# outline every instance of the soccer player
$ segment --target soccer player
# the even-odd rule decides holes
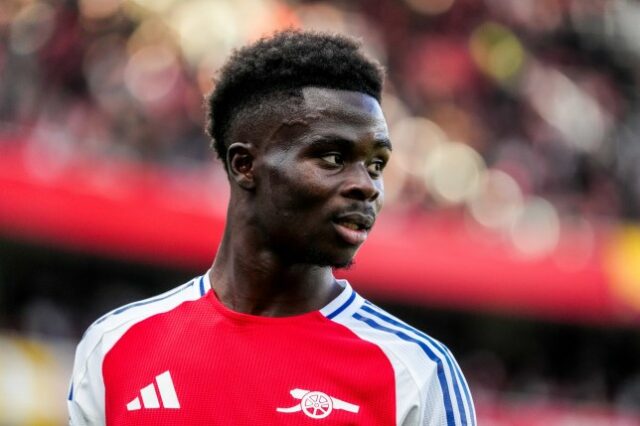
[[[379,65],[365,56],[355,42],[343,36],[286,30],[235,52],[225,65],[209,99],[208,131],[227,170],[231,191],[226,228],[211,270],[164,294],[119,308],[98,319],[88,330],[78,346],[68,400],[71,425],[424,425],[439,426],[476,425],[473,403],[463,375],[449,350],[441,343],[396,318],[358,295],[346,281],[334,279],[332,268],[347,267],[372,228],[383,203],[383,171],[392,149],[380,104],[383,74]]]

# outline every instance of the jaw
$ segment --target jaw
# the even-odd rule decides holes
[[[355,252],[354,250],[342,251],[333,250],[330,253],[318,250],[312,250],[314,251],[309,251],[299,258],[294,260],[294,263],[300,263],[307,264],[319,267],[329,267],[337,269],[346,268],[350,266],[354,263]]]
[[[307,265],[320,267],[343,268],[350,266],[359,248],[359,245],[354,246],[346,243],[338,237],[332,237],[325,235],[322,236],[310,237],[306,239],[297,240],[297,245],[280,245],[276,248],[278,255],[284,262],[292,265],[297,264]],[[321,241],[323,244],[316,245],[308,244],[314,241]]]

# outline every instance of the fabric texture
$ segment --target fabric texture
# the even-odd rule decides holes
[[[475,414],[470,393],[457,363],[447,348],[436,340],[404,323],[358,295],[345,280],[340,282],[344,289],[339,296],[319,311],[290,317],[276,318],[247,315],[231,311],[219,302],[205,274],[167,293],[118,308],[96,321],[87,331],[78,346],[68,400],[71,425],[253,425],[258,424],[291,425],[416,425],[442,426],[475,425]]]

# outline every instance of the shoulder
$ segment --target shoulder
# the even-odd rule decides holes
[[[362,297],[348,285],[336,304],[332,303],[330,309],[325,309],[321,311],[327,318],[348,328],[361,339],[368,341],[378,346],[386,353],[390,353],[401,364],[406,368],[411,370],[420,369],[434,369],[440,363],[446,363],[448,358],[452,357],[449,351],[442,343],[384,310]]]
[[[347,315],[336,319],[360,337],[378,346],[386,353],[393,358],[395,368],[402,368],[410,371],[412,375],[422,377],[429,376],[437,370],[438,365],[446,363],[453,356],[442,343],[365,299],[357,297],[352,307],[348,310]]]
[[[71,419],[87,419],[100,418],[103,411],[103,403],[104,385],[101,371],[104,358],[106,354],[130,328],[153,316],[171,311],[186,302],[193,301],[203,297],[210,287],[205,274],[157,296],[131,303],[115,309],[99,318],[87,329],[77,347],[75,357],[68,400]],[[76,420],[72,424],[85,424],[83,420]]]
[[[352,303],[332,319],[346,326],[359,337],[376,345],[384,352],[394,369],[396,377],[396,391],[398,396],[403,395],[404,401],[398,399],[398,405],[407,404],[406,413],[410,413],[415,408],[415,414],[425,420],[425,424],[445,425],[474,424],[475,416],[472,399],[467,384],[458,364],[450,350],[441,342],[361,297],[356,295]],[[406,403],[410,399],[416,402],[412,404]],[[426,419],[441,419],[435,422]]]
[[[208,289],[205,281],[205,276],[201,276],[190,280],[190,281],[159,295],[125,305],[117,308],[109,312],[98,319],[90,326],[82,337],[81,344],[85,343],[89,346],[92,346],[92,342],[96,343],[107,334],[118,334],[123,333],[132,326],[152,316],[170,311],[185,302],[196,300],[204,296]]]

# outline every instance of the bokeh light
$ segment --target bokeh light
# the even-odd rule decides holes
[[[524,81],[523,90],[531,105],[540,116],[562,135],[563,140],[580,150],[587,151],[596,151],[603,142],[610,121],[598,102],[575,82],[559,71],[555,69],[537,64],[533,64],[527,71]]]
[[[455,0],[405,0],[405,3],[415,11],[422,14],[431,15],[435,15],[443,13],[449,10],[453,5]]]
[[[461,203],[474,197],[480,186],[480,180],[485,168],[484,162],[478,153],[467,145],[460,143],[444,143],[437,145],[428,156],[423,172],[423,177],[427,186],[437,201],[446,204],[456,204]]]
[[[126,86],[135,98],[143,102],[150,102],[157,101],[171,91],[177,80],[180,71],[177,56],[173,51],[164,45],[143,47],[130,57],[124,72],[124,81]]]
[[[621,302],[640,310],[640,229],[631,226],[621,228],[613,237],[608,246],[606,261],[607,271],[613,279],[613,288]]]
[[[435,148],[447,140],[446,135],[438,125],[428,119],[420,117],[406,117],[399,120],[391,126],[390,131],[391,140],[394,141],[394,154],[399,166],[409,173],[418,176],[422,175],[429,157]]]
[[[474,60],[480,69],[488,75],[501,82],[505,82],[511,79],[521,71],[526,58],[526,54],[522,45],[518,39],[508,28],[496,23],[484,23],[474,30],[470,39],[470,49]]]
[[[124,73],[127,59],[124,39],[116,35],[107,35],[93,42],[84,59],[84,69],[89,88],[98,103],[108,111],[117,114],[129,99],[124,83]]]
[[[79,4],[78,4],[80,12],[86,19],[103,19],[111,17],[117,13],[123,0],[79,0]]]
[[[523,209],[523,195],[517,183],[511,176],[504,172],[499,170],[488,170],[481,177],[478,192],[469,200],[469,209],[472,216],[477,222],[486,227],[497,230],[510,230]]]
[[[559,241],[560,229],[560,220],[557,211],[552,204],[546,200],[539,197],[531,197],[525,200],[521,211],[512,226],[510,232],[511,240],[518,253],[527,257],[539,257],[550,254],[556,247]]]
[[[179,38],[179,42],[186,59],[192,63],[197,63],[209,50],[214,50],[223,56],[229,53],[233,47],[241,41],[241,34],[235,8],[226,1],[189,0],[182,3],[173,8],[169,16],[169,24],[175,31]]]
[[[53,31],[55,23],[54,21],[55,15],[53,7],[47,3],[38,1],[28,4],[17,13],[10,26],[9,44],[14,52],[23,55],[30,54],[38,50],[47,42]]]

